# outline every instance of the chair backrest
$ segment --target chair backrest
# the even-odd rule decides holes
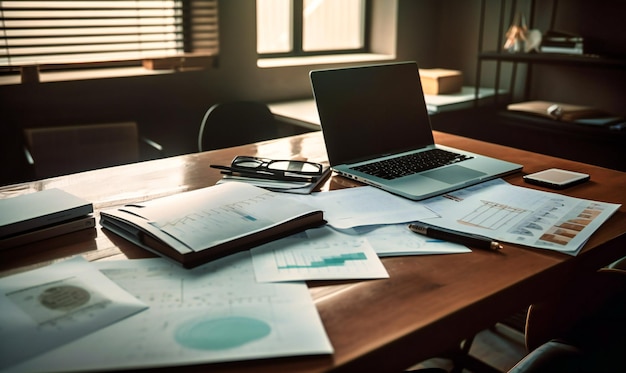
[[[31,155],[36,178],[42,178],[135,162],[139,161],[139,145],[137,124],[133,122],[67,126],[24,129],[27,150]]]
[[[265,104],[257,102],[242,101],[216,104],[209,108],[202,120],[198,137],[198,151],[204,151],[241,145],[276,138],[280,136],[274,116]]]

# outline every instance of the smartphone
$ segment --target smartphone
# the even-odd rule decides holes
[[[590,175],[556,168],[554,168],[523,176],[525,182],[554,189],[563,189],[590,180]]]

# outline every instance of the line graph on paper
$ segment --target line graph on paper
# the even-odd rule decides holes
[[[497,230],[518,218],[521,215],[527,212],[528,210],[521,208],[495,202],[491,201],[481,200],[481,204],[476,208],[458,220],[459,223],[474,227],[482,228],[492,230]]]

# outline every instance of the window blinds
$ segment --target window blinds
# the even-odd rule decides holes
[[[149,1],[145,0],[119,1],[0,1],[0,34],[3,38],[0,47],[0,67],[11,69],[26,65],[91,63],[98,62],[137,61],[144,59],[172,56],[188,53],[218,54],[217,0],[173,1]]]

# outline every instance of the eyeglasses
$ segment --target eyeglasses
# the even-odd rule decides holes
[[[237,173],[243,176],[266,178],[278,180],[310,181],[321,176],[323,172],[323,166],[317,163],[305,161],[287,160],[275,160],[264,158],[248,156],[238,156],[233,159],[230,166],[211,165],[211,167],[220,169],[232,174]]]

